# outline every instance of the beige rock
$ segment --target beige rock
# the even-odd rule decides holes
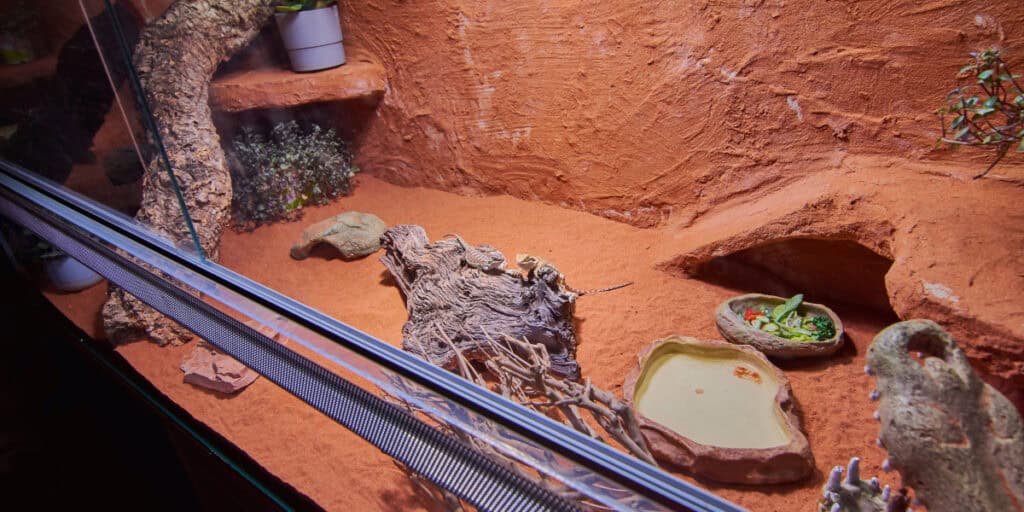
[[[326,243],[337,249],[343,258],[349,260],[364,257],[374,253],[381,248],[380,239],[387,227],[381,219],[372,214],[350,211],[312,224],[303,231],[301,240],[291,247],[291,256],[296,259],[303,259],[308,257],[313,247],[321,243]]]

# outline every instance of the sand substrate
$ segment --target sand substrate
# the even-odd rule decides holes
[[[329,251],[319,250],[303,262],[289,258],[289,249],[307,224],[351,209],[376,214],[389,224],[414,223],[423,226],[432,240],[454,231],[473,244],[488,243],[503,251],[508,259],[521,252],[542,256],[557,265],[575,288],[596,288],[633,280],[634,285],[617,291],[581,297],[577,306],[580,365],[594,384],[621,393],[624,378],[636,362],[636,354],[652,340],[674,334],[718,339],[712,314],[716,305],[737,291],[656,270],[655,265],[676,255],[677,237],[659,229],[641,229],[596,216],[504,196],[477,198],[420,188],[403,188],[361,175],[354,194],[325,207],[308,209],[302,222],[269,225],[250,233],[226,232],[222,245],[221,264],[316,308],[393,345],[400,346],[402,326],[407,317],[402,298],[375,255],[351,263],[332,257]],[[385,455],[263,378],[235,396],[223,397],[185,384],[178,364],[193,346],[159,347],[146,341],[120,346],[117,351],[172,400],[237,445],[267,469],[331,511],[423,509],[425,502]],[[790,380],[817,465],[813,477],[800,485],[725,486],[681,476],[749,509],[759,511],[811,510],[818,499],[823,479],[834,465],[844,465],[851,456],[861,457],[864,475],[878,475],[884,484],[898,484],[898,474],[881,472],[885,452],[875,445],[879,425],[871,418],[875,406],[867,397],[875,382],[863,372],[865,352],[875,333],[894,319],[884,313],[863,313],[838,307],[851,343],[829,358],[779,364]],[[47,294],[50,299],[85,331],[100,336],[99,309],[105,297],[105,284],[74,294]]]

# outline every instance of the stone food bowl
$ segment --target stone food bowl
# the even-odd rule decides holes
[[[796,309],[799,315],[815,314],[829,317],[835,325],[836,333],[832,338],[818,341],[805,341],[789,340],[752,327],[742,317],[744,310],[756,306],[766,306],[770,309],[778,305],[786,302],[787,298],[762,294],[748,294],[729,299],[718,306],[715,312],[715,323],[720,334],[728,341],[736,344],[753,346],[769,357],[784,358],[793,358],[831,355],[842,346],[844,335],[843,325],[839,317],[829,308],[820,304],[804,302]]]
[[[627,377],[624,386],[624,400],[636,410],[640,430],[656,460],[717,482],[751,484],[770,484],[799,481],[809,476],[814,468],[813,457],[796,415],[790,385],[785,375],[753,347],[718,341],[706,341],[688,337],[673,336],[655,341],[640,353],[638,365]]]

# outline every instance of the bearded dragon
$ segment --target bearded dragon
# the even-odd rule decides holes
[[[540,257],[534,256],[527,254],[516,254],[516,263],[523,271],[527,272],[527,278],[532,278],[540,268],[547,267],[553,270],[558,276],[557,281],[559,286],[579,296],[616,290],[633,284],[633,282],[627,282],[620,284],[599,289],[581,290],[575,288],[567,284],[564,275],[554,265]]]
[[[505,272],[506,261],[504,257],[496,250],[489,252],[482,251],[478,248],[467,243],[458,234],[450,233],[444,237],[451,237],[455,239],[463,249],[463,259],[467,266],[480,270],[486,273],[496,273]]]

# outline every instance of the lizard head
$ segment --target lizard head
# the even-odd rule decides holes
[[[519,253],[515,257],[516,264],[524,271],[529,271],[535,269],[540,263],[540,259],[532,255]]]

